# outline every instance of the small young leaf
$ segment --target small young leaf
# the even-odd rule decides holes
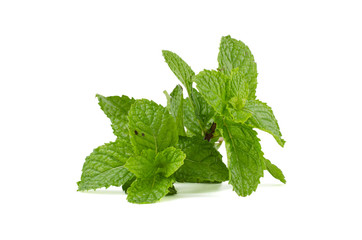
[[[126,140],[122,139],[118,139],[114,142],[111,142],[97,148],[87,157],[82,170],[81,181],[77,182],[79,191],[90,190],[94,190],[98,188],[113,186],[120,186],[130,180],[134,175],[130,172],[123,166],[128,158],[133,154],[132,145]]]
[[[273,136],[278,143],[279,145],[283,147],[286,141],[282,139],[282,135],[280,131],[278,123],[274,115],[272,110],[267,104],[262,102],[258,100],[248,100],[245,106],[246,111],[250,112],[252,115],[246,122],[246,124],[252,127],[254,127],[269,133]]]
[[[280,181],[285,184],[286,182],[285,177],[282,171],[275,165],[271,163],[268,159],[264,159],[265,161],[266,168],[268,171],[272,176]]]
[[[227,89],[227,99],[234,109],[239,110],[240,110],[245,106],[246,100],[247,102],[249,92],[248,85],[247,81],[239,71],[233,71],[229,80],[226,85]]]
[[[174,180],[173,178],[166,178],[162,176],[157,174],[149,178],[139,178],[134,181],[127,191],[128,195],[127,200],[132,203],[144,204],[157,202],[163,197],[167,195],[169,191],[169,188],[173,186]]]
[[[179,149],[177,149],[173,147],[170,147],[157,154],[156,159],[156,163],[158,164],[158,168],[157,173],[159,173],[165,177],[169,177],[170,176],[178,169],[183,165],[186,155]]]
[[[176,146],[178,139],[177,128],[175,120],[170,114],[167,109],[162,106],[155,103],[155,102],[144,99],[140,100],[136,100],[132,106],[128,114],[129,124],[129,130],[131,142],[135,149],[136,154],[140,154],[143,149],[153,149],[157,153],[171,146]]]
[[[195,76],[195,81],[200,92],[205,99],[219,114],[228,118],[236,122],[243,123],[252,115],[248,112],[245,112],[244,107],[247,100],[248,89],[247,88],[247,82],[243,78],[241,74],[233,71],[231,76],[227,76],[221,72],[204,70]]]
[[[178,131],[178,134],[182,136],[184,136],[186,135],[184,127],[183,118],[183,101],[184,103],[183,94],[183,90],[181,86],[179,85],[177,85],[170,95],[170,111],[171,115],[175,118]]]
[[[241,123],[245,123],[252,115],[251,113],[247,112],[246,111],[242,109],[243,110],[236,110],[233,108],[227,108],[229,113],[231,117],[228,118],[231,118],[234,122]]]
[[[179,142],[177,146],[187,155],[182,166],[176,171],[175,175],[177,182],[222,182],[228,180],[229,171],[225,165],[222,161],[222,157],[220,153],[215,149],[213,143],[206,141],[199,137],[180,137]]]
[[[127,117],[129,109],[135,100],[124,95],[122,97],[116,96],[105,97],[101,95],[97,94],[98,101],[101,108],[107,116],[111,121],[114,134],[118,137],[128,137],[128,121]]]

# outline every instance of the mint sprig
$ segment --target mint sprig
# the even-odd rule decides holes
[[[106,97],[97,94],[100,107],[111,121],[111,125],[117,141],[108,143],[95,149],[86,159],[78,186],[79,191],[93,190],[104,187],[121,186],[128,195],[127,201],[140,204],[157,202],[167,195],[177,194],[174,182],[209,183],[220,183],[228,180],[236,193],[241,196],[247,196],[257,189],[265,170],[282,183],[286,183],[284,174],[278,167],[265,158],[261,148],[260,141],[254,128],[270,133],[283,148],[285,142],[271,107],[256,98],[257,76],[257,67],[250,49],[242,42],[227,36],[221,39],[218,59],[219,67],[215,70],[204,70],[196,74],[186,62],[176,54],[166,50],[162,52],[166,62],[184,87],[188,96],[184,99],[184,89],[178,84],[169,95],[165,90],[167,101],[166,107],[145,99],[136,100],[123,95]],[[224,141],[227,153],[227,166],[223,163],[221,154],[217,150]],[[196,82],[196,89],[192,86]]]

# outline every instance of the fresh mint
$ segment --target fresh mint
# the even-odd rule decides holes
[[[106,97],[96,94],[100,107],[110,120],[116,140],[98,147],[86,158],[78,186],[79,191],[93,190],[111,186],[122,187],[127,194],[127,200],[132,203],[144,204],[157,202],[165,196],[176,194],[175,182],[205,183],[219,183],[228,181],[239,196],[247,196],[257,189],[265,170],[282,183],[286,183],[284,174],[278,167],[265,158],[255,128],[264,131],[272,135],[281,147],[285,144],[277,121],[271,108],[256,97],[257,77],[257,66],[249,48],[242,42],[227,36],[221,39],[218,60],[218,68],[214,70],[204,70],[196,74],[182,58],[170,51],[162,51],[166,62],[183,86],[178,85],[169,93],[164,90],[167,100],[167,107],[145,99],[136,100],[123,95]],[[225,142],[227,154],[227,167],[223,161],[218,149]],[[183,97],[186,91],[187,97]]]

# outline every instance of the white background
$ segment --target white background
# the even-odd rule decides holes
[[[361,195],[362,140],[361,119],[362,44],[361,29],[362,17],[360,1],[179,1],[1,1],[0,6],[0,195],[0,239],[7,239],[267,239],[362,239],[361,230],[356,229],[362,226]],[[135,98],[148,98],[162,104],[166,103],[162,90],[171,91],[178,81],[162,58],[161,49],[177,52],[196,72],[217,67],[217,56],[220,37],[228,34],[245,42],[254,54],[259,71],[257,97],[271,105],[287,142],[284,148],[279,147],[272,137],[263,133],[259,133],[265,155],[283,170],[288,181],[285,186],[266,174],[256,192],[249,197],[238,197],[229,185],[177,184],[179,193],[156,204],[136,205],[128,203],[120,188],[112,188],[92,193],[81,193],[76,191],[84,159],[94,148],[114,139],[109,121],[99,108],[94,94],[99,93],[106,96],[126,94]]]

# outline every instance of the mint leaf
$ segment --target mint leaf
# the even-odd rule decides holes
[[[194,78],[195,74],[188,64],[184,61],[176,54],[169,51],[163,50],[163,55],[166,61],[170,68],[185,87],[189,96],[184,103],[184,116],[185,114],[184,122],[185,126],[189,129],[188,135],[205,135],[205,121],[209,120],[209,118],[204,118],[203,114],[207,114],[211,113],[212,109],[206,103],[198,92],[192,88],[193,76]]]
[[[248,100],[245,106],[246,111],[249,111],[252,115],[246,122],[249,126],[254,127],[269,133],[273,136],[278,143],[279,145],[283,147],[286,141],[282,139],[282,135],[280,131],[278,123],[274,115],[272,110],[267,104],[262,102],[258,100]]]
[[[104,187],[108,188],[110,186],[120,186],[125,183],[133,177],[133,174],[130,172],[123,166],[128,158],[133,154],[132,145],[126,140],[122,139],[118,139],[114,142],[111,142],[97,148],[86,158],[82,171],[81,179],[78,183],[78,191],[90,190]]]
[[[149,178],[139,178],[134,181],[127,191],[128,195],[127,200],[132,203],[144,204],[149,203],[153,203],[159,201],[163,197],[168,194],[169,188],[173,186],[174,180],[173,178],[166,178],[162,176],[157,174]]]
[[[201,125],[201,127],[204,132],[209,128],[211,124],[210,122],[213,117],[215,113],[214,109],[210,106],[202,96],[197,90],[193,88],[191,93],[194,110],[195,114]]]
[[[229,102],[233,107],[233,108],[237,110],[241,110],[245,105],[248,98],[249,91],[248,86],[247,80],[244,77],[239,71],[232,71],[231,76],[228,80],[226,84],[227,98]]]
[[[232,108],[227,108],[228,111],[231,117],[228,118],[232,119],[235,122],[242,123],[246,122],[252,115],[251,113],[245,111],[244,109],[240,110],[236,110]]]
[[[156,155],[155,151],[150,149],[142,151],[140,155],[130,157],[125,165],[126,168],[134,174],[138,178],[147,178],[159,173],[165,177],[169,177],[182,165],[184,160],[186,156],[181,150],[173,147],[169,147]]]
[[[257,67],[252,54],[248,47],[242,42],[232,38],[230,36],[222,37],[220,45],[218,59],[219,65],[219,69],[225,73],[230,74],[233,69],[239,68],[239,70],[248,81],[249,93],[249,99],[255,99],[255,96],[257,84]]]
[[[155,103],[155,102],[144,99],[140,100],[136,100],[132,106],[128,114],[129,124],[129,130],[131,142],[135,149],[136,154],[140,154],[143,149],[152,149],[159,152],[170,146],[176,146],[178,139],[177,128],[175,120],[170,114],[167,109],[162,106]]]
[[[222,182],[228,180],[229,171],[225,165],[222,161],[222,157],[220,153],[215,149],[213,144],[198,137],[180,137],[177,147],[181,149],[186,155],[183,165],[176,171],[175,175],[177,182]]]
[[[285,184],[286,182],[285,177],[282,171],[275,165],[271,163],[268,159],[264,159],[265,161],[266,168],[268,171],[272,176],[280,181]]]
[[[191,103],[189,98],[186,98],[184,102],[184,124],[187,129],[187,136],[191,136],[198,135],[203,136],[204,134],[204,129],[203,125],[199,120],[196,114],[193,106]]]
[[[254,130],[242,124],[232,122],[226,119],[217,119],[217,124],[221,129],[223,137],[225,141],[228,159],[228,165],[230,174],[229,177],[229,184],[233,185],[233,189],[239,196],[245,196],[249,195],[255,190],[260,182],[259,178],[263,176],[263,170],[264,160],[263,155],[257,134]]]
[[[179,85],[177,85],[170,95],[170,111],[171,115],[175,118],[178,131],[178,134],[182,136],[184,136],[186,135],[184,127],[183,118],[183,100],[184,102],[183,95],[183,90],[181,86]]]
[[[100,107],[111,121],[114,134],[118,137],[128,137],[128,121],[127,117],[129,109],[135,100],[124,95],[122,97],[116,96],[105,97],[101,95],[97,94],[96,96],[98,99]]]
[[[95,149],[86,159],[78,186],[80,191],[112,186],[121,186],[128,195],[127,200],[133,203],[154,203],[166,195],[176,194],[175,181],[188,182],[219,183],[228,180],[238,195],[246,196],[255,191],[266,169],[272,176],[284,183],[285,178],[281,170],[264,157],[257,134],[252,128],[257,128],[271,134],[282,147],[285,142],[282,138],[278,123],[270,107],[256,98],[257,76],[257,67],[249,48],[242,42],[227,36],[221,39],[218,59],[219,67],[217,71],[205,70],[196,75],[187,63],[176,54],[169,51],[163,51],[163,55],[168,66],[186,88],[188,96],[184,100],[182,87],[178,84],[170,95],[164,90],[167,100],[167,108],[145,99],[136,100],[124,96],[120,97],[116,96],[106,97],[97,94],[100,107],[111,120],[113,131],[117,138],[115,142],[108,143]],[[224,163],[217,149],[225,141],[229,168]],[[196,83],[197,91],[192,85]]]
[[[206,132],[210,127],[211,123],[212,125],[211,120],[215,114],[214,110],[205,100],[202,96],[196,89],[192,88],[192,94],[191,92],[192,99],[186,98],[184,102],[184,123],[189,132],[191,136],[195,135],[199,135],[204,136]]]
[[[162,52],[165,60],[171,70],[186,88],[187,91],[190,96],[192,85],[192,79],[195,74],[189,65],[176,54],[170,51],[164,50]]]
[[[124,166],[138,178],[142,177],[145,178],[155,175],[157,171],[158,167],[158,165],[155,159],[156,157],[156,153],[154,150],[150,149],[146,149],[142,151],[140,155],[135,155],[129,158]]]
[[[208,104],[213,107],[215,111],[222,115],[227,115],[226,108],[228,103],[226,97],[227,99],[226,85],[230,77],[220,72],[207,70],[204,70],[195,76],[194,80],[197,84],[197,88],[200,92]]]
[[[244,106],[247,100],[248,90],[247,83],[241,74],[237,72],[233,72],[229,77],[221,72],[205,70],[196,75],[195,80],[198,89],[209,105],[210,104],[220,115],[225,116],[232,120],[236,122],[244,123],[251,115],[251,113],[245,111]]]
[[[177,149],[173,147],[170,147],[157,154],[156,159],[156,163],[158,167],[157,173],[159,173],[164,176],[167,177],[171,176],[173,173],[183,165],[186,155],[179,149]]]

